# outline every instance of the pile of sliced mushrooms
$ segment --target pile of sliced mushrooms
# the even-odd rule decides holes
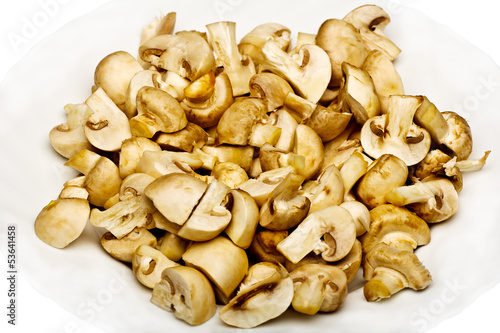
[[[431,274],[413,251],[430,242],[430,224],[447,221],[458,211],[463,172],[481,170],[490,151],[478,160],[469,159],[473,148],[471,130],[466,120],[452,111],[442,112],[425,96],[404,95],[403,82],[393,63],[401,50],[383,34],[390,16],[379,6],[365,5],[354,9],[342,19],[327,19],[315,33],[298,32],[292,48],[292,30],[276,22],[259,25],[237,42],[235,22],[217,22],[206,25],[206,31],[175,31],[176,12],[162,16],[143,29],[138,56],[120,50],[104,57],[96,67],[91,95],[84,103],[66,105],[67,122],[51,129],[49,137],[53,148],[68,160],[65,165],[78,171],[81,175],[66,182],[58,198],[42,209],[35,222],[36,235],[45,243],[62,249],[79,237],[88,223],[103,230],[101,245],[113,258],[129,264],[138,281],[152,291],[151,302],[191,325],[203,324],[217,313],[225,324],[241,328],[253,328],[281,315],[288,309],[310,315],[338,310],[348,295],[348,285],[362,268],[365,299],[371,302],[388,298],[404,288],[423,290],[431,283]]]

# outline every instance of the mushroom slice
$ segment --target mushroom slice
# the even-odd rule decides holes
[[[278,75],[283,76],[300,96],[305,98],[313,103],[317,103],[326,89],[331,78],[331,73],[326,69],[330,67],[330,61],[326,52],[318,46],[314,45],[305,45],[300,48],[296,57],[290,56],[287,52],[283,51],[276,42],[269,40],[262,48],[262,52],[264,56],[264,68]]]
[[[484,166],[488,157],[491,152],[492,151],[486,151],[483,156],[479,159],[472,159],[457,161],[453,164],[462,172],[477,171],[481,170]],[[450,166],[449,166],[445,165],[445,169],[452,167]]]
[[[86,122],[92,111],[86,104],[67,104],[64,108],[67,120],[66,122],[54,127],[49,133],[49,139],[52,146],[59,154],[68,159],[69,159],[75,155],[83,149],[92,149],[92,146],[85,135],[84,128]]]
[[[137,94],[140,89],[145,86],[154,87],[155,85],[153,79],[154,75],[161,75],[155,70],[143,70],[136,73],[131,79],[128,87],[126,92],[125,109],[125,113],[129,119],[133,117],[137,114]]]
[[[161,151],[161,147],[153,141],[147,138],[135,136],[131,138],[123,141],[119,157],[119,165],[120,175],[123,179],[136,172],[137,166],[145,151]]]
[[[128,87],[131,80],[135,74],[143,70],[141,64],[131,55],[124,51],[117,51],[108,55],[100,61],[95,70],[94,75],[95,88],[102,88],[118,108],[123,111],[127,111],[125,106]]]
[[[231,220],[231,212],[222,204],[230,188],[221,181],[213,180],[209,185],[200,201],[193,211],[191,215],[178,232],[179,236],[185,239],[201,242],[210,240],[214,238],[224,230]]]
[[[179,102],[183,101],[185,97],[185,89],[192,83],[191,81],[172,71],[166,71],[152,76],[154,87],[162,90],[168,93]],[[210,71],[199,78],[193,82],[196,82],[200,79],[205,77],[209,73],[213,73]]]
[[[157,17],[152,20],[148,26],[143,27],[141,37],[140,43],[141,45],[151,38],[159,35],[168,34],[172,33],[175,26],[176,18],[176,12],[169,12],[168,14]]]
[[[313,315],[319,312],[333,312],[339,308],[344,302],[347,296],[348,291],[346,274],[339,268],[334,266],[322,264],[304,264],[290,272],[294,287],[294,294],[292,302],[293,309],[298,312],[310,315]]]
[[[177,152],[163,150],[161,151],[145,151],[136,167],[136,172],[146,173],[156,178],[169,173],[194,173],[193,171],[203,166],[204,162],[195,153]]]
[[[211,175],[217,180],[220,181],[228,186],[229,188],[234,189],[241,184],[249,179],[249,178],[245,170],[236,163],[228,162],[219,162],[214,165]]]
[[[144,190],[149,184],[155,180],[155,178],[147,174],[141,173],[133,173],[125,178],[122,182],[120,187],[119,194],[119,200],[123,201],[124,200],[142,195],[144,194]]]
[[[275,148],[284,150],[289,152],[293,150],[295,130],[298,124],[298,123],[286,109],[280,109],[271,114],[270,118],[274,121],[274,125],[281,128],[281,134],[278,140],[274,146]]]
[[[116,237],[109,231],[103,234],[101,238],[101,246],[114,258],[121,261],[131,263],[132,261],[133,255],[137,247],[144,244],[154,247],[157,245],[157,240],[155,236],[144,227],[136,227],[129,233],[120,239]]]
[[[308,214],[311,203],[309,199],[299,194],[298,191],[302,183],[301,179],[292,176],[292,174],[288,174],[285,178],[272,192],[260,209],[260,225],[268,229],[275,230],[286,230],[294,227],[300,223]]]
[[[391,95],[404,95],[404,89],[402,80],[394,65],[390,59],[386,57],[383,53],[377,50],[374,50],[369,52],[361,68],[367,72],[370,76],[372,78],[375,90],[379,98],[381,109],[381,113],[387,113],[389,103],[388,100]]]
[[[166,92],[158,88],[145,86],[140,89],[137,94],[137,109],[138,115],[130,119],[130,127],[133,135],[151,138],[158,132],[171,133],[179,131],[186,127],[188,122],[184,111],[176,99]]]
[[[319,172],[322,172],[331,165],[335,165],[337,168],[341,169],[346,160],[355,152],[362,154],[363,150],[359,139],[349,139],[344,132],[334,139],[324,144],[324,161],[322,166]]]
[[[364,285],[364,295],[367,301],[380,301],[381,299],[388,298],[404,288],[411,288],[415,290],[421,290],[426,288],[432,281],[431,275],[414,253],[408,251],[402,250],[380,243],[367,253],[363,261],[364,278],[369,281]]]
[[[143,43],[139,48],[139,55],[142,60],[160,68],[177,73],[181,76],[193,81],[202,76],[211,70],[215,70],[216,64],[214,55],[207,41],[195,31],[181,31],[173,35],[165,34],[156,36]]]
[[[350,23],[359,30],[366,49],[369,51],[376,49],[380,51],[392,61],[400,54],[401,50],[388,38],[383,34],[386,27],[390,22],[389,14],[380,7],[375,5],[364,5],[354,9],[345,16],[343,20]]]
[[[219,144],[228,144],[244,146],[248,144],[252,132],[253,126],[267,113],[267,108],[263,100],[257,98],[245,97],[235,101],[224,113],[218,122],[216,134],[216,142]]]
[[[331,65],[331,80],[328,85],[333,87],[340,86],[342,75],[342,69],[341,67],[344,62],[349,62],[352,66],[361,67],[365,59],[366,54],[363,41],[358,29],[351,24],[345,21],[337,19],[328,19],[322,23],[318,30],[316,38],[316,44],[324,50],[330,59]]]
[[[143,244],[136,248],[132,260],[132,269],[138,281],[148,288],[153,289],[161,280],[163,270],[170,267],[180,266],[179,264],[169,259],[159,251],[151,246]]]
[[[226,324],[240,328],[253,328],[279,316],[287,310],[291,303],[293,298],[293,284],[292,279],[286,270],[282,265],[274,263],[262,262],[254,265],[250,267],[248,276],[242,284],[244,286],[233,299],[220,310],[220,317]],[[251,280],[250,284],[246,280]]]
[[[409,166],[415,165],[425,158],[430,149],[431,139],[429,132],[413,123],[413,118],[416,111],[423,102],[423,98],[419,96],[394,95],[389,98],[389,107],[387,114],[371,118],[365,122],[361,131],[361,143],[365,152],[373,158],[377,158],[384,154],[392,154],[400,158]]]
[[[215,78],[213,92],[210,97],[204,100],[196,99],[191,99],[187,97],[181,102],[181,106],[185,111],[188,121],[205,128],[216,126],[224,112],[226,111],[233,102],[233,96],[231,84],[228,75],[224,72],[220,72]]]
[[[248,145],[260,148],[267,144],[272,145],[276,144],[279,139],[281,135],[281,128],[267,123],[267,117],[262,119],[261,119],[256,123],[252,126],[251,134],[248,140]]]
[[[200,272],[193,267],[177,266],[164,269],[162,273],[160,282],[154,286],[152,293],[151,302],[162,309],[170,312],[174,312],[175,317],[184,321],[193,326],[202,324],[214,316],[217,311],[217,307],[213,289],[208,279]]]
[[[153,201],[154,205],[167,220],[182,226],[187,220],[207,189],[207,184],[201,180],[187,174],[177,173],[171,173],[158,178],[145,188],[144,194]]]
[[[390,204],[387,204],[376,207],[370,211],[370,227],[369,231],[359,238],[363,246],[363,252],[367,253],[379,243],[383,243],[396,248],[412,252],[418,246],[425,245],[430,242],[430,229],[426,222],[421,218],[407,209],[402,207],[398,207]]]
[[[318,172],[323,162],[324,156],[324,147],[321,139],[317,133],[310,127],[306,125],[300,124],[296,127],[295,136],[295,140],[293,152],[299,155],[303,155],[305,158],[305,166],[303,175],[306,180],[313,178]]]
[[[206,25],[208,33],[208,41],[216,55],[218,65],[224,68],[224,72],[227,73],[231,83],[233,96],[240,96],[249,93],[249,87],[248,83],[250,79],[255,73],[255,67],[251,58],[240,54],[236,40],[236,22],[222,21]]]
[[[187,265],[198,269],[205,274],[210,281],[214,284],[214,288],[217,296],[222,303],[227,303],[247,273],[248,267],[248,259],[245,250],[239,247],[226,237],[222,236],[218,236],[215,238],[205,242],[195,242],[187,249],[182,258]]]
[[[90,223],[91,225],[104,228],[111,232],[116,238],[120,239],[127,235],[136,227],[145,227],[152,222],[152,213],[156,210],[151,201],[143,195],[135,197],[122,201],[120,201],[109,208],[103,211],[96,208],[92,209],[90,216]]]
[[[419,108],[415,111],[415,122],[427,130],[436,144],[441,145],[452,151],[453,154],[457,156],[457,161],[465,160],[471,155],[473,144],[471,131],[470,127],[465,119],[456,113],[450,111],[444,112],[440,112],[433,103],[428,100],[427,97],[423,96],[423,101]]]
[[[321,254],[324,259],[330,262],[340,260],[348,254],[352,247],[356,238],[356,232],[353,218],[347,210],[338,206],[330,206],[307,216],[288,237],[278,244],[277,248],[291,263],[296,263],[313,250],[316,254]]]
[[[210,71],[205,74],[199,78],[192,82],[184,88],[184,97],[191,100],[200,101],[204,101],[208,99],[213,93],[215,88],[215,75],[213,71]]]
[[[99,88],[91,94],[84,103],[92,110],[92,114],[88,118],[84,129],[85,135],[90,143],[97,148],[106,151],[118,151],[121,147],[123,141],[132,137],[128,118],[115,104],[102,88]]]
[[[430,176],[411,185],[404,186],[397,188],[386,194],[385,198],[388,202],[398,206],[406,206],[414,212],[428,223],[435,223],[445,221],[455,214],[459,206],[458,194],[452,182],[445,178]]]
[[[340,99],[344,112],[352,112],[357,123],[362,125],[370,118],[377,116],[381,113],[379,97],[376,93],[372,79],[368,73],[364,70],[354,66],[346,62],[341,65],[343,75],[341,83],[340,94]]]
[[[295,43],[295,47],[291,50],[288,53],[292,55],[297,54],[298,50],[304,45],[309,44],[316,44],[316,34],[302,32],[298,31]]]
[[[189,241],[182,238],[176,234],[166,231],[164,235],[159,238],[156,247],[159,251],[163,253],[166,257],[173,261],[177,261],[181,260],[182,256],[186,250],[189,244]]]
[[[279,230],[277,231],[273,230],[261,229],[256,232],[254,237],[248,250],[249,254],[255,259],[259,262],[274,262],[279,263],[283,265],[286,263],[286,259],[276,248],[279,243],[286,238],[289,234],[288,230]]]
[[[237,164],[242,167],[245,171],[249,171],[252,164],[254,153],[254,148],[250,146],[240,146],[221,145],[217,146],[204,146],[200,149],[204,152],[217,157],[219,162],[231,162]]]
[[[347,284],[354,280],[354,279],[357,274],[362,263],[362,257],[363,255],[361,242],[357,238],[350,252],[342,259],[331,264],[339,268],[346,274]]]
[[[88,200],[88,198],[89,194],[87,190],[81,186],[69,185],[70,186],[65,186],[61,191],[58,197],[58,199],[74,198],[79,198],[83,199]]]
[[[275,74],[266,72],[256,74],[249,79],[250,96],[260,98],[266,102],[268,111],[270,112],[282,106],[288,93],[293,93],[293,89],[287,81],[281,77]]]
[[[357,198],[370,209],[382,204],[387,203],[385,196],[387,193],[394,189],[405,185],[408,177],[408,169],[404,161],[394,155],[384,154],[373,162],[368,168],[368,171],[360,178],[355,187],[355,193]]]
[[[85,228],[90,212],[90,206],[87,200],[79,198],[65,198],[52,201],[40,211],[35,220],[34,228],[37,237],[50,246],[61,249],[64,248],[79,237]]]
[[[333,205],[338,205],[342,203],[344,196],[344,183],[340,171],[333,165],[331,165],[322,172],[316,181],[315,180],[311,180],[304,184],[303,187],[304,195],[308,197],[311,202],[311,206],[309,210],[309,214],[323,209]]]
[[[263,60],[263,56],[261,50],[265,43],[269,40],[276,42],[283,51],[287,51],[291,41],[291,33],[289,28],[277,23],[265,23],[257,26],[243,37],[240,41],[238,47],[241,53],[249,55],[255,64],[261,64]]]
[[[236,189],[231,189],[228,193],[228,203],[227,205],[231,212],[231,220],[228,226],[224,230],[230,239],[238,246],[246,250],[250,245],[254,237],[259,221],[259,208],[254,200],[247,192]]]
[[[347,201],[352,198],[351,190],[362,176],[367,172],[368,168],[368,163],[359,152],[355,151],[351,155],[344,163],[340,170],[340,174],[342,178],[344,186],[344,194],[343,201]]]
[[[162,149],[173,151],[178,151],[193,152],[194,149],[200,148],[206,144],[208,137],[208,135],[203,128],[193,123],[188,122],[185,128],[179,131],[171,133],[160,133],[157,137],[155,141],[159,144]]]
[[[277,148],[274,147],[270,144],[264,144],[259,150],[259,157],[261,170],[264,172],[284,167],[290,166],[294,167],[298,174],[303,174],[305,171],[305,157],[302,155],[300,155]]]
[[[355,224],[356,230],[356,238],[364,234],[370,230],[370,220],[371,222],[370,212],[365,205],[358,201],[343,201],[339,206],[349,211],[349,212],[353,218]]]

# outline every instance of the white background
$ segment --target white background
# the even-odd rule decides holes
[[[107,0],[34,0],[10,1],[2,0],[0,7],[0,83],[10,68],[24,57],[35,44],[73,19],[89,12],[107,2]],[[500,66],[500,49],[497,21],[498,6],[492,0],[458,1],[444,0],[440,1],[430,0],[400,0],[396,2],[418,9],[431,18],[447,26],[492,57],[496,63]],[[4,278],[0,279],[0,287],[1,321],[0,332],[29,332],[27,331],[57,333],[61,332],[102,333],[60,307],[49,299],[42,296],[27,283],[20,272],[18,284],[18,297],[17,326],[7,325],[5,313],[7,282]],[[492,327],[497,327],[498,306],[497,301],[500,297],[500,286],[496,285],[493,289],[482,295],[462,312],[456,316],[444,321],[428,332],[434,333],[449,332],[492,331]],[[40,25],[25,40],[17,40],[14,35],[21,36],[21,30],[27,21],[33,22],[38,17]],[[0,271],[6,272],[5,260],[1,260]],[[49,14],[50,18],[45,21],[43,16],[42,12]]]

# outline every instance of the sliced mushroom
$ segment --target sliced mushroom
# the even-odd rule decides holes
[[[160,282],[153,287],[151,302],[161,308],[170,312],[174,312],[175,317],[184,321],[191,325],[200,325],[207,321],[214,316],[217,311],[217,307],[213,289],[208,279],[200,272],[194,268],[182,266],[177,266],[164,269],[162,273]]]
[[[122,142],[122,146],[120,150],[119,161],[119,165],[120,175],[123,179],[137,171],[137,166],[145,151],[161,151],[161,147],[153,141],[147,138],[135,136]]]
[[[90,206],[87,200],[79,198],[66,198],[51,201],[48,205],[43,208],[35,219],[34,229],[37,237],[50,246],[61,249],[66,247],[80,236],[86,226],[90,211]]]
[[[265,23],[256,26],[241,39],[238,47],[241,52],[251,57],[253,61],[256,65],[263,62],[261,50],[265,43],[269,40],[276,42],[283,51],[287,51],[291,41],[290,33],[290,29],[278,23]]]
[[[254,148],[250,146],[232,146],[228,145],[210,146],[205,145],[200,149],[204,152],[217,157],[219,162],[231,162],[237,164],[242,167],[245,171],[249,171],[252,164],[254,153]]]
[[[333,205],[339,205],[342,203],[344,196],[344,183],[340,171],[332,164],[321,173],[317,180],[311,180],[303,184],[302,192],[311,200],[311,206],[309,210],[309,214],[315,212]]]
[[[266,101],[268,111],[272,111],[282,106],[288,93],[293,93],[293,90],[289,83],[281,77],[275,74],[266,72],[256,74],[249,79],[250,96],[260,98]]]
[[[154,247],[157,245],[157,238],[144,227],[138,227],[133,229],[130,233],[119,239],[110,232],[109,231],[103,234],[101,238],[101,246],[114,258],[121,261],[131,263],[132,261],[133,255],[137,247],[144,244]]]
[[[216,163],[212,170],[211,175],[217,180],[222,182],[228,186],[229,188],[234,189],[241,184],[249,179],[249,178],[245,170],[236,163],[228,162],[219,162],[221,163]]]
[[[242,283],[245,287],[241,289],[238,293],[230,302],[220,309],[220,317],[226,324],[240,328],[252,328],[277,317],[288,309],[293,299],[293,284],[292,279],[284,267],[279,264],[273,263],[265,262],[252,265],[249,270],[248,277]],[[250,284],[246,280],[251,280]]]
[[[208,33],[208,41],[213,49],[217,57],[217,61],[218,65],[223,67],[230,80],[234,97],[239,96],[249,93],[249,87],[248,83],[250,79],[255,73],[255,67],[251,58],[240,54],[237,44],[236,37],[236,22],[222,21],[206,25]]]
[[[364,278],[369,281],[364,285],[364,295],[367,301],[379,301],[382,299],[390,297],[399,291],[405,288],[411,288],[415,290],[421,290],[426,288],[432,281],[431,275],[413,252],[402,250],[380,243],[367,253],[363,260]]]
[[[303,175],[306,180],[313,178],[319,171],[323,162],[324,156],[324,147],[321,139],[317,133],[310,127],[306,125],[300,124],[296,127],[293,152],[299,155],[303,155],[305,158],[305,166]]]
[[[161,15],[160,17],[157,17],[152,20],[149,25],[145,26],[142,30],[140,44],[144,44],[145,42],[153,37],[160,35],[172,33],[175,26],[176,18],[176,12],[170,12],[165,15]]]
[[[92,111],[86,104],[67,104],[64,108],[66,115],[67,122],[54,127],[49,133],[49,139],[52,146],[59,154],[68,159],[69,159],[75,155],[83,149],[92,149],[92,146],[85,135],[84,128],[86,122]]]
[[[208,135],[203,128],[193,123],[188,122],[185,128],[179,131],[171,133],[160,133],[157,137],[155,141],[159,144],[162,149],[173,151],[178,151],[193,152],[193,150],[200,148],[207,143]]]
[[[189,241],[182,238],[176,234],[167,231],[164,235],[159,238],[157,243],[156,248],[161,252],[168,258],[173,261],[177,261],[181,260],[182,256],[185,252],[189,244]]]
[[[154,87],[162,90],[168,93],[179,102],[182,102],[185,98],[185,90],[193,83],[197,82],[203,78],[209,73],[213,73],[211,71],[192,82],[180,75],[172,71],[166,71],[159,74],[152,75]]]
[[[153,289],[157,283],[161,282],[162,272],[167,268],[179,266],[179,264],[169,259],[159,251],[148,245],[140,245],[134,252],[132,260],[132,269],[138,281],[148,288]]]
[[[450,180],[453,184],[457,192],[461,191],[463,187],[463,178],[462,173],[456,162],[456,157],[452,157],[437,149],[432,149],[421,162],[416,165],[414,169],[414,175],[417,179],[421,180],[428,177],[435,176],[444,177]]]
[[[260,148],[267,144],[271,145],[275,145],[279,139],[281,135],[281,128],[277,126],[269,124],[267,117],[261,119],[256,123],[252,127],[251,133],[248,141],[248,145]]]
[[[313,315],[319,312],[333,312],[339,308],[345,301],[348,292],[346,275],[341,269],[334,266],[323,264],[304,264],[290,272],[294,287],[294,294],[292,304],[295,311],[309,315]]]
[[[305,157],[302,155],[300,155],[277,148],[273,147],[271,144],[266,144],[259,149],[259,160],[261,171],[264,172],[284,167],[291,166],[298,172],[296,173],[303,174],[305,171]]]
[[[90,143],[97,148],[106,151],[118,151],[121,147],[123,141],[131,137],[131,132],[128,118],[115,104],[102,88],[99,88],[88,97],[85,103],[92,111],[91,115],[88,118],[84,129],[85,135]]]
[[[346,275],[347,283],[353,281],[359,270],[361,266],[362,262],[362,257],[363,255],[361,242],[357,238],[350,252],[342,259],[331,264],[341,269]]]
[[[364,234],[370,230],[370,223],[371,221],[370,212],[365,205],[358,201],[344,201],[339,206],[349,211],[349,212],[353,218],[355,224],[356,230],[356,238]]]
[[[236,189],[232,189],[228,193],[229,202],[227,206],[230,208],[231,214],[231,220],[228,226],[223,230],[233,242],[238,246],[246,250],[250,245],[254,237],[259,221],[259,208],[254,200],[247,192]]]
[[[192,153],[166,151],[168,150],[156,151],[148,150],[143,153],[136,168],[136,172],[146,173],[156,178],[171,173],[186,173],[193,174],[195,170],[203,166],[204,162],[200,159],[199,155]]]
[[[343,185],[344,193],[343,201],[355,200],[354,196],[351,191],[361,177],[367,172],[368,168],[368,163],[359,152],[355,151],[351,155],[343,164],[340,170],[340,174],[342,178],[344,186]]]
[[[281,149],[289,152],[293,150],[295,130],[298,124],[298,123],[286,109],[280,109],[271,114],[271,119],[275,118],[274,125],[281,128],[281,134],[278,140],[274,146],[278,149]]]
[[[157,71],[149,69],[150,70],[143,70],[136,73],[131,79],[126,92],[125,99],[125,113],[129,119],[133,117],[137,114],[137,94],[140,89],[145,86],[153,87],[155,86],[153,77],[156,75],[161,75]]]
[[[330,206],[307,216],[288,237],[278,244],[277,248],[291,263],[296,263],[313,250],[316,254],[321,253],[323,258],[328,261],[336,261],[341,259],[347,255],[351,249],[356,238],[356,231],[353,219],[348,211],[338,206]]]

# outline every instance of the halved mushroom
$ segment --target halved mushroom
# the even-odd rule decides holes
[[[234,189],[241,184],[249,179],[249,178],[246,172],[242,167],[235,163],[229,162],[219,162],[213,167],[211,175],[217,180],[222,182],[228,186],[229,188]]]
[[[35,220],[34,228],[37,237],[50,246],[61,249],[67,246],[81,235],[87,223],[90,213],[90,206],[87,200],[79,198],[65,198],[52,201],[40,211]]]
[[[211,71],[192,82],[191,81],[172,71],[165,71],[160,74],[156,74],[152,76],[154,87],[162,90],[168,93],[179,102],[183,101],[185,97],[185,90],[192,84],[205,77],[209,73],[213,73]]]
[[[120,175],[123,179],[136,172],[137,166],[145,151],[161,151],[161,147],[153,141],[147,138],[135,136],[122,142],[119,158],[119,165]]]
[[[167,311],[174,312],[175,317],[184,321],[191,325],[200,325],[207,321],[214,316],[217,311],[217,307],[213,289],[208,279],[200,272],[196,268],[181,266],[167,268],[162,272],[160,282],[155,285],[152,292],[151,302],[161,308]]]
[[[188,122],[185,128],[179,131],[171,133],[161,133],[157,136],[155,141],[159,144],[162,149],[173,151],[178,151],[193,152],[193,150],[200,148],[207,143],[208,135],[203,128],[193,123]]]
[[[102,88],[114,103],[120,110],[125,111],[126,94],[130,81],[136,73],[143,70],[141,64],[130,54],[124,51],[117,51],[108,55],[100,61],[95,70],[94,77],[95,88]]]
[[[75,155],[83,149],[92,149],[92,146],[85,135],[84,128],[86,122],[92,111],[86,104],[67,104],[64,108],[66,115],[67,122],[54,127],[49,133],[49,139],[52,146],[59,154],[68,159],[69,159]]]
[[[254,153],[254,148],[250,146],[233,146],[229,145],[209,146],[205,145],[200,149],[204,152],[213,156],[217,157],[219,162],[223,163],[226,162],[231,162],[237,164],[241,167],[248,172],[252,164]]]
[[[311,206],[309,210],[309,214],[315,212],[333,205],[340,205],[344,198],[344,183],[340,171],[332,164],[321,173],[317,180],[310,180],[304,183],[302,189],[304,195],[309,198],[311,202]]]
[[[294,294],[292,302],[293,309],[298,312],[310,315],[313,315],[319,312],[333,312],[339,308],[344,302],[348,293],[346,274],[339,268],[331,265],[321,264],[304,264],[290,272],[294,287]]]
[[[351,249],[356,238],[356,230],[353,219],[349,212],[345,209],[338,206],[330,206],[307,216],[288,237],[278,244],[277,249],[289,260],[295,264],[313,250],[317,254],[321,253],[323,259],[334,262],[341,259],[347,255]]]
[[[350,126],[336,138],[324,144],[324,161],[322,166],[319,172],[323,172],[325,168],[329,167],[330,165],[334,165],[340,169],[348,158],[355,152],[362,154],[363,150],[359,139],[355,138],[350,138],[351,130],[352,126]]]
[[[294,147],[293,152],[299,155],[303,155],[305,158],[305,166],[303,175],[306,180],[313,178],[317,174],[321,167],[324,157],[324,147],[321,139],[317,133],[310,127],[300,123],[296,128],[294,142]]]
[[[264,172],[288,166],[294,167],[298,174],[303,174],[305,171],[305,157],[302,155],[300,155],[277,148],[274,147],[270,144],[266,144],[259,149],[259,160],[261,171]]]
[[[101,238],[101,246],[114,258],[121,261],[131,263],[132,261],[133,255],[137,247],[144,244],[154,247],[157,245],[157,239],[147,228],[142,227],[135,228],[129,233],[120,239],[116,237],[109,231],[103,234]]]
[[[268,111],[272,111],[282,106],[288,93],[293,93],[293,90],[289,83],[281,77],[275,74],[266,72],[256,74],[249,79],[250,96],[260,98],[266,102]]]
[[[223,303],[227,303],[232,297],[237,288],[247,273],[248,267],[248,259],[245,250],[239,247],[226,237],[222,236],[218,236],[215,238],[205,242],[195,242],[187,249],[182,258],[187,265],[198,269],[205,274],[210,281],[214,284],[214,289],[217,297]]]
[[[246,250],[250,245],[254,237],[259,221],[259,208],[254,200],[247,192],[237,189],[233,189],[228,192],[228,202],[227,206],[231,213],[231,220],[228,226],[223,230],[233,242],[238,246]]]
[[[291,41],[290,33],[290,29],[278,23],[265,23],[257,26],[240,39],[238,47],[241,53],[250,56],[255,64],[258,65],[262,64],[263,60],[263,56],[261,50],[265,43],[269,40],[276,42],[283,51],[287,51]]]
[[[177,100],[165,91],[154,87],[144,86],[137,92],[137,116],[130,119],[130,128],[134,136],[140,136],[148,138],[152,137],[158,132],[171,133],[179,131],[185,128],[188,122],[184,111]]]
[[[159,238],[157,243],[156,248],[161,252],[168,258],[173,261],[177,261],[181,260],[182,256],[185,252],[189,244],[189,241],[182,238],[176,234],[167,231],[164,235]]]
[[[425,221],[407,209],[389,204],[385,204],[373,208],[370,212],[370,230],[359,238],[363,246],[363,252],[367,253],[379,243],[383,243],[395,248],[412,252],[419,246],[428,244],[430,241],[430,232],[429,227]]]
[[[285,78],[299,95],[305,98],[313,103],[317,103],[326,89],[331,78],[331,73],[326,69],[330,67],[330,61],[326,52],[318,46],[314,45],[305,45],[300,48],[297,58],[290,56],[287,52],[283,51],[277,43],[270,40],[263,45],[262,52],[264,56],[264,61],[263,65],[265,69],[270,71]]]
[[[289,152],[293,150],[295,130],[298,124],[298,123],[287,110],[283,109],[279,109],[270,115],[271,120],[272,120],[274,125],[281,128],[281,134],[278,140],[274,146],[278,149],[281,149]]]
[[[193,210],[205,192],[208,186],[205,182],[190,175],[179,173],[171,173],[158,178],[145,188],[145,195],[152,200],[155,206],[167,220],[182,226],[187,221]]]
[[[370,230],[370,223],[371,221],[370,212],[365,205],[358,201],[343,201],[339,206],[349,211],[349,212],[353,218],[355,224],[356,230],[356,238],[364,234]]]
[[[428,223],[435,223],[445,221],[455,214],[459,206],[458,194],[452,182],[445,178],[430,176],[413,184],[396,188],[386,194],[385,199],[390,203],[397,206],[405,206],[414,212]]]
[[[389,14],[380,7],[375,5],[364,5],[354,9],[345,16],[343,20],[350,23],[359,30],[366,49],[369,51],[376,49],[382,52],[392,61],[400,54],[401,50],[388,38],[383,34],[386,27],[390,22]]]
[[[148,174],[156,178],[171,173],[185,173],[194,174],[194,170],[202,167],[204,163],[198,155],[194,153],[180,152],[174,152],[165,150],[157,151],[147,150],[142,155],[136,168],[136,172]]]
[[[230,188],[221,181],[213,180],[208,186],[203,196],[187,220],[182,226],[178,233],[179,236],[188,240],[200,242],[207,241],[214,238],[224,230],[231,220],[231,213],[223,204]]]
[[[251,58],[241,54],[238,49],[236,38],[236,22],[222,21],[206,25],[208,33],[208,40],[216,55],[218,65],[224,68],[224,72],[229,76],[234,97],[239,96],[249,93],[249,87],[248,83],[251,77],[256,73],[254,64]]]
[[[144,190],[149,184],[155,180],[155,178],[147,174],[141,173],[133,173],[125,178],[120,186],[119,195],[119,200],[123,201],[124,200],[142,195],[144,194]]]
[[[386,154],[378,158],[370,165],[368,170],[357,183],[355,187],[355,193],[357,198],[370,209],[388,202],[384,199],[386,194],[395,188],[402,186],[406,183],[408,176],[408,169],[405,163],[399,158],[394,155]]]
[[[153,289],[157,283],[161,282],[162,273],[166,268],[180,266],[179,264],[169,259],[159,251],[148,245],[143,244],[136,248],[132,260],[132,269],[138,281],[148,288]]]
[[[153,77],[156,75],[160,75],[160,73],[154,70],[149,69],[137,72],[131,79],[126,92],[125,99],[125,109],[124,111],[128,118],[134,117],[137,113],[137,94],[140,89],[145,86],[153,87],[155,86]]]
[[[249,254],[255,259],[259,262],[276,262],[285,265],[286,259],[277,249],[277,245],[289,235],[288,230],[272,230],[262,229],[257,231],[248,250]]]
[[[371,118],[366,121],[361,131],[361,143],[365,152],[373,158],[377,158],[384,154],[392,154],[400,158],[409,166],[414,165],[423,160],[429,151],[431,143],[431,138],[429,132],[413,123],[413,118],[417,109],[420,107],[424,100],[421,96],[395,95],[389,97],[389,102],[387,114]]]
[[[351,191],[361,177],[367,172],[368,168],[368,163],[359,152],[355,151],[351,155],[343,164],[340,170],[340,174],[343,181],[344,196],[343,201],[355,200],[354,194],[351,193]]]
[[[252,328],[277,317],[286,311],[289,307],[293,298],[293,284],[292,279],[284,267],[280,264],[265,262],[252,265],[249,270],[248,275],[242,283],[242,287],[234,298],[220,310],[220,317],[226,324],[241,328]]]
[[[155,66],[159,67],[168,71],[172,71],[192,81],[202,76],[211,70],[215,70],[216,64],[214,54],[206,40],[195,31],[181,31],[173,35],[167,34],[159,35],[149,39],[139,47],[139,55],[142,60]]]
[[[132,136],[127,116],[120,110],[102,88],[99,88],[86,99],[85,104],[93,111],[88,118],[84,129],[85,135],[90,143],[97,148],[106,151],[117,151],[121,148],[122,142]]]
[[[330,60],[331,76],[331,80],[328,85],[333,87],[340,86],[342,76],[342,63],[347,62],[356,67],[361,67],[365,59],[366,54],[363,41],[358,29],[351,24],[345,21],[337,19],[328,19],[322,23],[318,30],[316,38],[316,44],[326,52]]]
[[[421,290],[426,288],[432,281],[431,275],[414,253],[389,246],[383,243],[380,243],[367,253],[363,260],[364,278],[369,281],[364,285],[364,295],[367,301],[379,301],[382,299],[390,297],[399,291],[405,288],[411,288],[415,290]]]

